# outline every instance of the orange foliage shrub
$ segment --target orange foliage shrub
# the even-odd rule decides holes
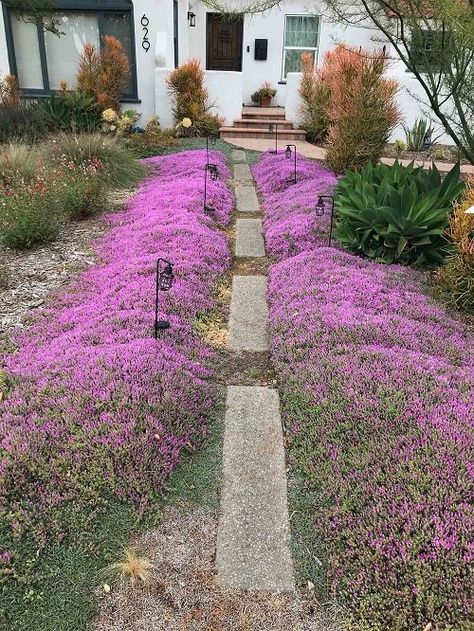
[[[204,85],[204,72],[198,59],[191,59],[181,65],[170,73],[167,79],[168,88],[173,98],[173,112],[175,123],[179,126],[184,118],[189,118],[192,124],[185,133],[194,136],[204,135],[208,133],[217,133],[222,121],[218,116],[210,112],[212,106],[209,102],[208,92]],[[185,131],[180,129],[181,133]]]
[[[357,49],[339,45],[333,50],[326,53],[323,66],[318,72],[320,79],[327,87],[330,94],[328,110],[329,127],[327,161],[335,171],[342,172],[348,169],[360,169],[367,161],[377,162],[382,155],[386,143],[392,130],[402,119],[395,98],[399,87],[397,82],[383,77],[389,61],[383,51],[363,52]]]
[[[112,36],[103,36],[103,48],[99,51],[91,44],[86,44],[81,57],[77,77],[78,88],[94,97],[99,107],[104,110],[110,108],[118,112],[120,96],[125,92],[130,74],[130,67],[128,59],[119,40]]]
[[[11,106],[15,106],[19,104],[21,99],[21,92],[18,81],[16,77],[12,75],[6,75],[4,79],[0,81],[0,103],[6,105]]]

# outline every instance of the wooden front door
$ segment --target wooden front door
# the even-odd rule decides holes
[[[221,14],[215,13],[207,13],[207,62],[206,66],[208,70],[235,71],[241,71],[242,67],[242,47],[243,25],[243,18],[239,18],[225,19]]]

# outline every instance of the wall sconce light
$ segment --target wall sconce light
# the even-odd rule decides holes
[[[173,264],[165,259],[159,258],[156,265],[156,285],[155,308],[155,313],[154,336],[156,340],[158,336],[158,331],[169,329],[170,325],[169,321],[158,319],[159,315],[159,297],[160,291],[169,291],[172,286],[174,278],[173,269]]]
[[[190,11],[188,11],[187,15],[189,27],[195,27],[196,25],[196,15],[194,12]]]

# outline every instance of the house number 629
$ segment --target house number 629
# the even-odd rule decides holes
[[[148,32],[149,20],[146,16],[145,14],[144,14],[141,19],[141,24],[143,28],[143,32],[142,47],[147,53],[150,48],[150,42],[148,38]]]

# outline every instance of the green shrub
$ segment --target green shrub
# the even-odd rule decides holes
[[[441,299],[448,305],[474,315],[474,262],[466,260],[462,253],[458,251],[447,258],[444,264],[437,270],[436,279],[438,293]]]
[[[13,102],[6,102],[0,103],[0,143],[6,143],[19,140],[28,141],[35,141],[44,135],[46,129],[43,121],[41,117],[37,103],[23,100],[17,103]]]
[[[119,188],[133,185],[145,175],[145,169],[130,151],[116,139],[97,134],[65,135],[53,143],[48,144],[47,153],[51,159],[64,159],[78,165],[88,161],[98,160],[103,166],[103,172],[109,186]]]
[[[440,297],[449,305],[469,313],[474,313],[474,215],[466,211],[474,205],[474,180],[472,179],[467,182],[462,198],[455,205],[449,221],[448,237],[452,240],[455,246],[455,251],[453,255],[448,257],[443,265],[437,270],[435,279]]]
[[[50,97],[39,102],[39,110],[40,116],[45,126],[51,131],[55,131],[90,132],[98,130],[101,124],[101,113],[96,105],[94,97],[80,91],[69,91],[63,90],[58,94]]]
[[[460,181],[460,168],[458,163],[443,180],[435,166],[429,170],[414,167],[413,163],[406,167],[396,162],[390,166],[382,164],[375,166],[369,163],[359,172],[351,171],[337,184],[335,202],[337,214],[336,234],[343,246],[352,251],[382,262],[420,265],[425,264],[440,263],[448,250],[448,242],[445,234],[452,203],[462,191],[463,185]]]
[[[106,209],[108,200],[105,180],[97,174],[93,174],[77,178],[73,177],[65,183],[61,196],[60,202],[62,207],[62,212],[68,217],[73,220],[80,220],[98,213]]]
[[[301,54],[302,76],[299,92],[301,99],[301,103],[299,112],[300,116],[300,127],[306,131],[308,140],[313,142],[324,141],[327,135],[329,126],[328,111],[330,96],[329,88],[319,77],[314,68],[314,61],[312,55],[308,53]]]
[[[57,235],[61,221],[59,201],[57,191],[53,188],[47,191],[26,187],[21,190],[4,198],[0,204],[0,239],[6,246],[17,249],[27,249],[37,244],[53,240]]]
[[[146,126],[143,133],[132,133],[126,140],[126,144],[133,152],[137,157],[144,158],[150,157],[162,153],[164,149],[181,145],[180,139],[176,138],[173,130],[166,129],[162,130],[159,121],[157,117],[151,117]]]

